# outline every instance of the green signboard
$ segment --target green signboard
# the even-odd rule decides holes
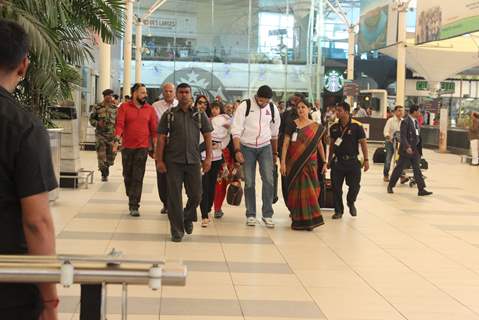
[[[426,81],[417,81],[416,84],[416,90],[419,91],[427,91],[428,89],[428,82]]]
[[[455,82],[441,82],[441,92],[442,94],[453,93],[455,92]],[[428,81],[420,80],[416,82],[416,90],[419,91],[428,91],[429,89]]]

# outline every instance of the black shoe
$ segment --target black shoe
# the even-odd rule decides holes
[[[178,236],[172,236],[171,239],[172,242],[180,242],[182,241],[182,237]]]
[[[336,212],[332,217],[332,219],[341,219],[343,214],[338,212]]]
[[[100,170],[102,177],[102,181],[104,182],[108,181],[109,171],[109,169],[107,168],[104,168],[100,169]]]
[[[130,216],[135,217],[139,217],[140,215],[139,210],[137,209],[130,209]]]
[[[161,211],[161,214],[167,214],[168,212],[169,211],[165,208],[167,207],[163,207]]]
[[[184,224],[184,228],[186,233],[188,234],[192,234],[193,230],[193,222],[191,221],[185,221]]]
[[[352,204],[348,204],[350,214],[354,217],[357,216],[357,210],[354,204],[354,203]]]
[[[418,196],[426,196],[434,194],[432,193],[434,192],[430,192],[424,189],[420,190],[419,189]]]
[[[394,193],[393,188],[394,187],[388,186],[387,189],[387,193],[392,194]]]
[[[223,217],[224,213],[224,212],[220,210],[221,211],[217,211],[214,213],[214,217],[215,219],[219,219]]]

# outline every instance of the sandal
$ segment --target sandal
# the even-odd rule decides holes
[[[201,227],[206,228],[210,222],[209,218],[204,218],[206,219],[202,219],[201,226]]]

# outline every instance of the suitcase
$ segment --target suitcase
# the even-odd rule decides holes
[[[373,162],[376,163],[384,163],[386,158],[386,148],[384,147],[380,147],[376,149],[373,156]]]
[[[321,210],[322,209],[334,209],[334,200],[332,186],[331,179],[328,179],[323,176],[320,179],[320,186],[321,190],[320,197],[319,201]]]

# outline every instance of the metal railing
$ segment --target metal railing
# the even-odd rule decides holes
[[[103,256],[69,255],[55,256],[24,256],[0,255],[0,283],[58,283],[65,287],[69,287],[74,284],[81,284],[81,297],[80,320],[106,320],[107,306],[107,284],[122,285],[121,310],[121,320],[127,320],[128,285],[147,285],[153,290],[158,290],[163,286],[182,286],[186,285],[187,267],[180,262],[166,262],[162,260],[140,259],[130,259],[122,257],[119,253],[113,250],[110,254]]]

